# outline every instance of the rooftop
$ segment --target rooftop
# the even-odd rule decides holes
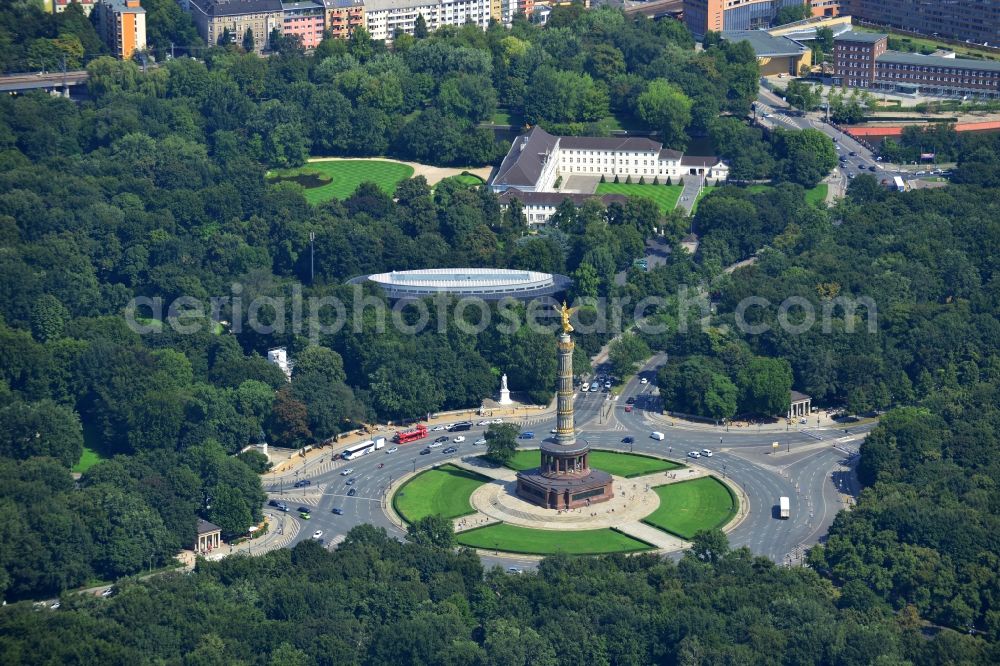
[[[220,527],[208,521],[202,519],[198,519],[196,527],[196,531],[199,535],[221,531]]]
[[[460,288],[465,289],[480,287],[514,286],[524,284],[552,282],[552,275],[540,272],[505,269],[481,268],[443,268],[392,272],[369,275],[369,279],[383,285],[422,287],[432,287],[436,289]]]
[[[790,401],[793,403],[801,402],[802,401],[811,400],[811,397],[808,395],[791,389],[790,394]]]
[[[723,31],[721,35],[722,39],[734,42],[745,41],[749,42],[757,57],[769,57],[792,56],[800,55],[808,50],[805,46],[787,37],[781,36],[774,36],[763,30],[753,30],[737,31]]]
[[[190,6],[209,16],[235,16],[248,14],[282,12],[282,0],[190,0]]]
[[[548,155],[554,152],[558,138],[549,134],[539,127],[535,127],[526,134],[516,138],[500,166],[491,184],[497,186],[518,187],[516,186],[533,187],[539,178]]]
[[[662,147],[661,143],[642,137],[597,137],[575,136],[561,136],[558,141],[561,149],[605,150],[612,151],[659,151]]]
[[[876,33],[857,31],[852,30],[836,36],[834,41],[847,41],[854,42],[875,43],[883,39],[887,39],[887,35],[883,33]]]
[[[578,206],[591,199],[599,199],[606,205],[617,202],[623,204],[627,202],[627,196],[619,194],[610,194],[600,195],[576,192],[527,192],[515,190],[508,190],[499,196],[500,204],[506,204],[512,199],[517,199],[526,205],[557,206],[566,200],[570,200],[573,204]]]
[[[923,66],[946,67],[957,69],[963,69],[985,71],[1000,71],[1000,62],[996,61],[926,55],[893,51],[887,51],[877,58],[877,62],[885,62]]]

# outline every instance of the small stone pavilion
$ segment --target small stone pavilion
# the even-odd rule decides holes
[[[222,543],[221,538],[221,528],[213,523],[199,519],[196,527],[197,534],[194,546],[195,553],[206,554],[220,547]]]
[[[798,391],[792,390],[790,393],[790,405],[787,417],[789,419],[808,417],[811,412],[811,397]]]
[[[576,438],[574,420],[572,359],[574,344],[569,334],[573,330],[569,323],[569,312],[564,304],[563,309],[563,332],[558,341],[559,367],[559,382],[557,404],[557,433],[555,437],[544,440],[541,446],[541,467],[517,473],[516,493],[522,499],[545,508],[562,510],[576,508],[612,499],[614,495],[611,474],[589,468],[589,444],[584,440]]]

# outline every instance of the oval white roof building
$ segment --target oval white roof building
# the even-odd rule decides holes
[[[489,300],[496,300],[506,297],[525,299],[554,294],[566,290],[573,282],[566,276],[523,270],[487,268],[442,268],[390,272],[373,274],[352,281],[367,279],[379,285],[389,298],[397,299],[426,297],[441,293],[448,293],[460,296],[471,296]]]

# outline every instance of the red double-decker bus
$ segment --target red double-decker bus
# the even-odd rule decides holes
[[[394,437],[394,441],[399,444],[404,444],[424,438],[428,436],[428,431],[425,425],[417,425],[417,426],[409,430],[397,432]]]

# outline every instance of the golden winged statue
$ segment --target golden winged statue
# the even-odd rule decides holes
[[[572,311],[567,305],[564,300],[561,310],[563,332],[567,334],[574,330],[570,322],[570,318]]]

